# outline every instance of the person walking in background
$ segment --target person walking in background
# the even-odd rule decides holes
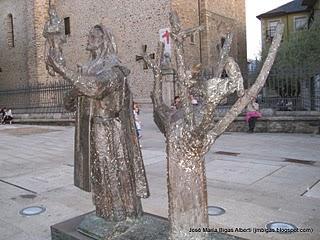
[[[246,116],[246,122],[247,122],[249,126],[249,130],[248,131],[249,133],[253,133],[254,131],[255,126],[257,119],[261,117],[262,116],[259,110],[259,105],[256,101],[256,98],[252,98],[251,102],[248,105],[246,111],[247,109]]]
[[[3,120],[3,124],[8,124],[6,123],[12,124],[13,117],[12,110],[9,108],[6,112],[5,110],[5,114]]]
[[[135,102],[133,102],[133,111],[135,122],[136,130],[138,138],[139,140],[142,136],[142,132],[141,134],[142,128],[141,122],[139,118],[140,110],[138,104]]]

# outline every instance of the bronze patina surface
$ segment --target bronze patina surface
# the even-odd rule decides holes
[[[101,25],[94,26],[89,33],[87,49],[90,53],[90,58],[88,62],[78,66],[78,71],[72,71],[66,67],[59,36],[62,32],[59,27],[54,27],[59,21],[56,13],[51,9],[50,18],[44,29],[44,33],[48,47],[46,54],[46,62],[48,69],[57,73],[67,81],[73,84],[74,88],[70,94],[69,99],[82,96],[90,100],[90,104],[78,104],[78,108],[85,105],[87,109],[81,109],[78,114],[82,115],[81,111],[86,111],[85,116],[91,116],[84,123],[80,122],[77,127],[86,127],[90,122],[90,140],[83,144],[90,144],[90,164],[91,172],[90,177],[94,203],[96,207],[96,215],[108,221],[120,222],[129,218],[134,219],[139,218],[142,214],[142,210],[140,198],[145,198],[149,196],[149,192],[142,158],[136,134],[132,112],[132,96],[127,81],[127,77],[131,71],[122,65],[117,55],[117,49],[114,38],[110,30]],[[90,176],[80,169],[81,176],[75,176],[79,181],[86,182],[86,179],[82,180],[78,178]],[[75,167],[82,165],[76,162]]]
[[[256,81],[248,90],[244,90],[242,74],[236,61],[229,54],[231,48],[232,34],[228,34],[219,57],[219,62],[215,64],[213,77],[197,88],[194,76],[199,73],[187,69],[184,57],[185,38],[201,30],[201,26],[189,29],[183,30],[178,16],[176,12],[171,12],[170,17],[171,30],[170,35],[173,41],[174,55],[176,59],[177,91],[181,101],[172,111],[164,102],[162,93],[163,75],[162,61],[163,57],[163,44],[159,43],[156,60],[152,61],[147,52],[142,56],[154,74],[154,88],[151,96],[153,101],[154,117],[155,122],[160,130],[165,135],[166,141],[168,194],[169,206],[170,240],[205,240],[210,239],[211,235],[203,231],[189,232],[185,229],[209,227],[207,191],[205,167],[205,155],[218,138],[241,112],[246,106],[262,89],[275,58],[277,50],[280,44],[283,30],[283,25],[278,28],[264,65]],[[236,92],[239,98],[236,102],[221,120],[214,122],[215,112],[218,105],[227,97]],[[203,99],[200,112],[195,111],[189,96],[193,91]]]

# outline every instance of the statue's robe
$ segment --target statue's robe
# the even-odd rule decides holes
[[[135,218],[142,214],[141,199],[149,196],[149,191],[141,152],[136,134],[132,109],[132,96],[126,78],[130,71],[124,67],[120,66],[116,58],[110,57],[100,62],[98,61],[93,65],[83,66],[82,70],[82,74],[74,88],[84,97],[78,98],[78,110],[76,120],[75,143],[75,185],[84,190],[93,192],[93,200],[96,207],[96,211],[97,215],[111,221],[120,221],[124,220],[128,217]],[[98,86],[97,92],[93,93],[91,86]]]
[[[68,92],[64,98],[64,105],[67,110],[71,112],[76,112],[75,119],[74,151],[74,185],[79,188],[87,192],[91,192],[90,173],[90,135],[91,121],[92,101],[88,97],[81,95],[75,87]]]
[[[85,96],[77,97],[77,108],[75,120],[75,130],[74,153],[74,185],[83,190],[89,192],[91,191],[90,174],[90,139],[91,117],[91,100]]]

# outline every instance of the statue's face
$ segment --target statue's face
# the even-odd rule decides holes
[[[91,50],[98,50],[103,44],[103,35],[104,35],[102,31],[101,30],[97,28],[94,28],[89,32],[87,44],[87,48],[86,49],[90,51]]]

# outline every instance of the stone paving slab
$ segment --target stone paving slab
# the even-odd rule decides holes
[[[22,136],[26,135],[41,134],[52,132],[60,131],[62,130],[57,130],[44,128],[26,127],[24,128],[17,128],[5,129],[1,130],[1,134],[6,134],[14,136]]]
[[[206,158],[207,165],[208,191],[209,205],[221,206],[226,209],[226,213],[220,216],[210,217],[210,227],[233,228],[238,226],[249,227],[264,227],[268,222],[278,220],[290,222],[301,228],[313,228],[314,233],[303,233],[286,235],[282,234],[248,233],[231,233],[235,235],[252,240],[320,240],[320,202],[318,197],[319,185],[314,185],[320,178],[320,136],[307,134],[262,134],[228,133],[220,137]],[[73,127],[1,125],[0,133],[0,239],[5,236],[4,240],[50,240],[50,225],[64,221],[90,211],[94,209],[90,193],[83,192],[73,186]],[[142,152],[145,159],[147,173],[151,194],[151,198],[142,200],[145,211],[165,217],[168,213],[167,194],[165,147],[164,139],[152,122],[152,113],[142,110],[140,118],[143,124]],[[47,211],[39,216],[31,217],[21,217],[18,212],[25,206],[40,205],[46,207]],[[19,128],[35,128],[32,134],[13,135],[3,130],[12,128],[19,132]],[[9,181],[24,188],[29,187],[37,192],[36,197],[28,198],[22,196],[32,193],[1,181]],[[285,158],[312,161],[316,161],[313,165],[285,162]],[[230,156],[213,153],[219,151],[240,153],[236,156]],[[313,185],[311,190],[300,196]]]
[[[206,164],[206,170],[208,174],[206,179],[211,179],[223,181],[227,181],[244,184],[252,184],[261,179],[267,176],[272,174],[281,168],[281,166],[275,166],[262,164],[252,163],[235,162],[216,160]]]
[[[320,201],[320,182],[318,181],[317,180],[317,184],[313,186],[312,187],[305,195],[305,196],[319,199]]]
[[[20,186],[24,188],[29,189],[37,193],[46,192],[56,188],[63,187],[68,183],[71,183],[73,180],[73,168],[66,166],[60,166],[59,169],[55,168],[48,169],[45,171],[34,171],[28,174],[25,174],[21,176],[17,176],[8,178],[1,178],[7,182]]]
[[[270,192],[276,193],[281,192],[282,195],[285,195],[295,197],[301,196],[302,194],[318,180],[319,180],[320,168],[316,167],[307,167],[296,165],[289,165],[282,168],[267,178],[261,179],[261,181],[255,183],[252,187],[266,189]]]

